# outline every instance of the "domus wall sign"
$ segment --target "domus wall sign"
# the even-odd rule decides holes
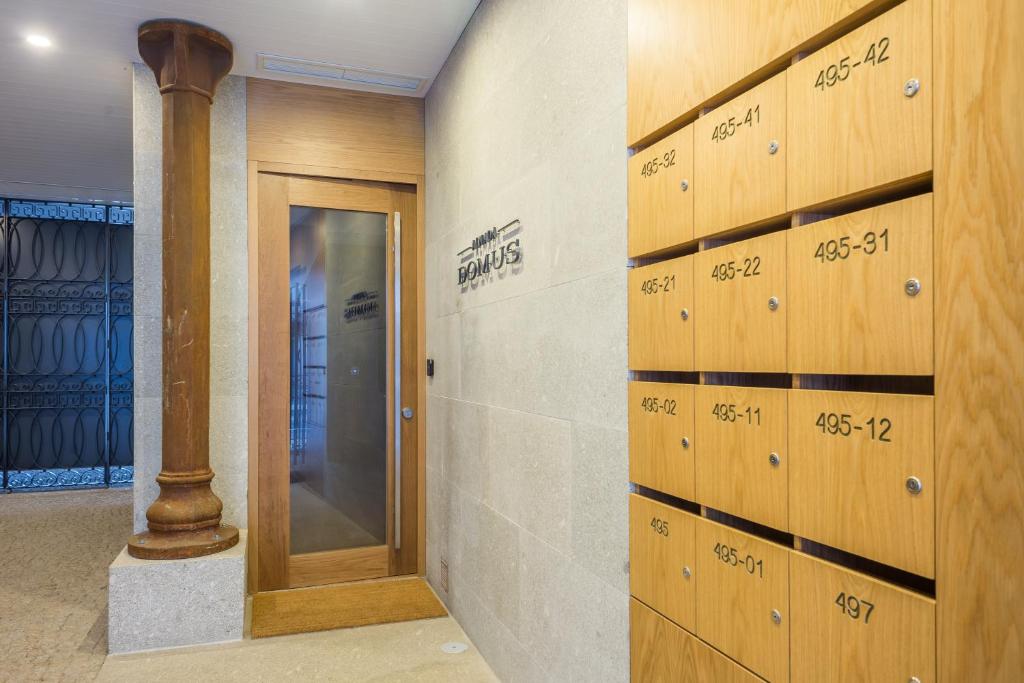
[[[476,284],[480,279],[493,274],[502,275],[506,272],[516,272],[515,266],[522,263],[522,249],[519,235],[522,229],[522,225],[519,219],[514,219],[500,228],[494,227],[474,238],[468,246],[457,254],[459,260],[457,280],[460,289]]]

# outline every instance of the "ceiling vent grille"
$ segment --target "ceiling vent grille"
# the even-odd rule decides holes
[[[319,62],[258,53],[258,69],[273,73],[364,85],[371,85],[414,94],[419,90],[425,79],[352,68],[323,62]]]

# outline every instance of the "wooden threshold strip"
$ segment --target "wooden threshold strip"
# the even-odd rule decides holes
[[[298,633],[447,616],[447,611],[425,580],[419,576],[374,580],[299,589],[255,593],[253,598],[252,615],[252,638],[258,638]]]

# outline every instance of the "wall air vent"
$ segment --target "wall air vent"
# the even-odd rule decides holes
[[[283,74],[364,85],[370,85],[412,93],[417,92],[425,79],[352,68],[333,64],[258,53],[258,68],[271,73]]]

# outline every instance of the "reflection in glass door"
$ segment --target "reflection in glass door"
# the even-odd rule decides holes
[[[290,410],[289,445],[290,555],[361,548],[379,548],[386,565],[388,522],[388,304],[388,227],[386,214],[291,205],[289,234],[290,336]]]

